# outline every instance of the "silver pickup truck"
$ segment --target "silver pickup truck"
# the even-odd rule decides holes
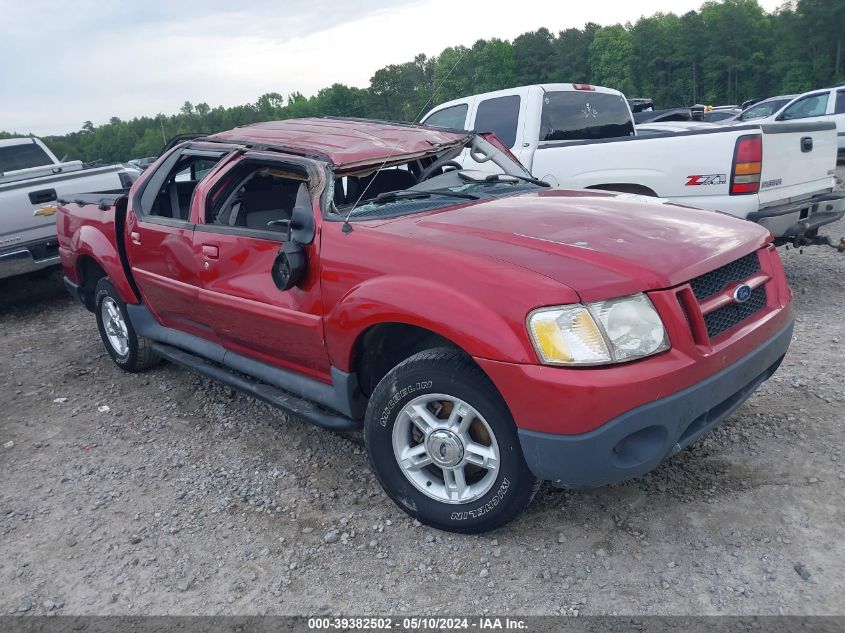
[[[75,193],[109,191],[128,188],[140,173],[137,169],[120,165],[88,167],[80,161],[61,162],[38,138],[25,137],[0,140],[0,279],[42,270],[59,264],[58,248],[53,207],[59,198],[72,198]]]

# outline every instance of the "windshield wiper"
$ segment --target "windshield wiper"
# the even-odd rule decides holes
[[[432,195],[457,198],[471,200],[476,200],[480,198],[478,195],[467,193],[444,190],[412,191],[410,190],[398,190],[379,194],[373,199],[373,203],[378,204],[382,204],[405,200],[425,199],[431,197]]]
[[[528,182],[543,187],[551,187],[550,183],[532,177],[519,175],[498,173],[492,173],[486,174],[480,171],[466,171],[462,170],[457,172],[461,179],[470,183],[479,184],[490,183],[495,182],[508,183],[510,178],[510,184],[514,184],[516,180]]]
[[[505,182],[501,179],[513,178],[543,187],[551,187],[549,182],[531,177],[509,174],[490,174],[484,179],[489,182]]]

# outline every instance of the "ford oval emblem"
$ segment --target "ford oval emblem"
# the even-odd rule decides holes
[[[733,293],[733,297],[736,303],[744,303],[750,299],[752,291],[751,287],[746,284],[742,284],[737,287]]]

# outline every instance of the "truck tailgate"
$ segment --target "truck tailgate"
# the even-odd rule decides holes
[[[802,198],[831,189],[837,157],[837,135],[834,123],[776,123],[761,126],[763,142],[761,183],[759,194],[760,206],[764,207]]]

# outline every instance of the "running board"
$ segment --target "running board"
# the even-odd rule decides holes
[[[240,376],[225,368],[213,364],[193,354],[159,342],[153,342],[152,348],[165,359],[209,377],[245,394],[259,399],[287,412],[303,418],[313,424],[335,431],[347,431],[360,429],[360,424],[353,419],[322,410],[309,401],[295,396],[275,387]]]

